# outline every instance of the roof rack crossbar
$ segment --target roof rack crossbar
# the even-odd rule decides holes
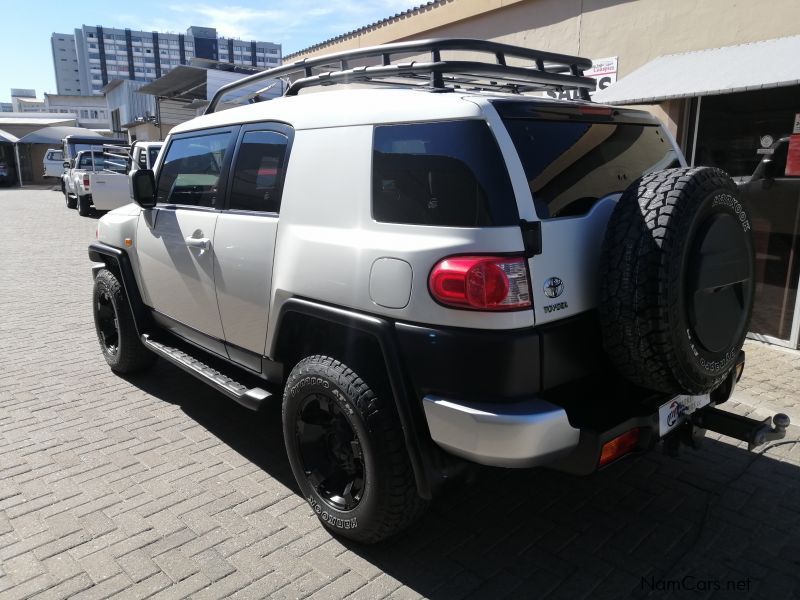
[[[596,88],[594,79],[583,76],[583,70],[592,67],[589,59],[482,40],[459,38],[445,38],[395,43],[346,51],[310,58],[256,73],[220,87],[211,100],[205,113],[213,113],[221,100],[226,94],[265,79],[296,78],[285,91],[284,95],[295,95],[301,89],[315,85],[329,85],[333,83],[363,82],[376,83],[375,79],[384,78],[417,79],[423,75],[434,90],[452,89],[447,86],[469,84],[481,89],[507,89],[511,91],[524,91],[577,88],[583,98],[588,98],[588,90]],[[476,52],[494,54],[494,61],[484,62],[473,60],[441,60],[442,51]],[[415,61],[400,63],[391,62],[397,55],[430,53],[430,62]],[[352,67],[352,62],[370,58],[379,60],[376,65]],[[533,63],[529,67],[511,66],[506,63],[510,57]],[[489,82],[469,81],[468,76],[493,77]]]
[[[525,86],[534,89],[549,89],[569,87],[593,89],[595,85],[594,79],[587,77],[576,77],[558,73],[544,72],[523,67],[512,67],[467,61],[450,61],[446,63],[410,63],[399,65],[368,67],[361,67],[344,71],[322,73],[311,77],[297,80],[290,86],[290,93],[295,94],[304,88],[316,85],[330,85],[336,83],[346,83],[366,81],[370,79],[390,77],[403,78],[413,78],[418,75],[431,75],[439,77],[443,83],[437,87],[444,88],[445,74],[453,75],[446,80],[450,83],[465,85],[470,83],[488,90],[517,85]],[[470,80],[469,76],[492,77],[494,84],[488,85]]]

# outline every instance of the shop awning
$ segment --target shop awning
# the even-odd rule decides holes
[[[192,100],[206,98],[207,69],[181,65],[176,67],[160,78],[143,86],[136,91],[139,93],[174,99]]]
[[[721,94],[800,84],[800,35],[738,45],[662,56],[646,64],[609,87],[594,94],[593,101],[608,104],[641,104],[654,103],[669,99]]]
[[[16,143],[20,139],[12,134],[0,129],[0,142],[11,143]]]
[[[78,135],[86,137],[96,137],[103,140],[103,136],[93,130],[84,128],[63,126],[55,126],[53,127],[46,127],[27,134],[17,141],[21,144],[47,144],[60,146],[63,138],[69,135]]]

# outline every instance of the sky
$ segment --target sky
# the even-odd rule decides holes
[[[220,36],[280,43],[287,54],[395,14],[426,1],[390,0],[237,0],[230,4],[205,0],[151,0],[93,1],[35,0],[27,7],[24,1],[3,0],[2,16],[3,34],[0,38],[0,101],[10,102],[10,88],[34,88],[41,99],[44,92],[56,93],[50,42],[52,32],[69,33],[85,24],[149,31],[184,33],[190,25],[215,27]]]

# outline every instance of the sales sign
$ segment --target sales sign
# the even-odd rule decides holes
[[[584,76],[591,77],[596,80],[596,90],[588,92],[591,96],[597,91],[602,90],[617,81],[617,71],[618,57],[608,57],[610,58],[592,59],[592,67],[584,72]],[[559,99],[580,99],[579,93],[573,89],[559,92],[553,91],[545,92],[548,97]]]

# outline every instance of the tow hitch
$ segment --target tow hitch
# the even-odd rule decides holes
[[[790,419],[786,414],[778,413],[761,421],[742,416],[715,408],[710,407],[695,414],[690,419],[693,425],[701,428],[719,433],[748,443],[748,450],[752,451],[755,448],[768,442],[783,439],[790,424]]]
[[[706,431],[713,431],[732,438],[746,442],[750,451],[765,443],[783,439],[790,424],[790,419],[786,414],[778,413],[761,421],[732,413],[713,407],[707,407],[693,413],[681,427],[664,439],[664,449],[667,454],[676,455],[681,442],[695,449],[699,448]]]

